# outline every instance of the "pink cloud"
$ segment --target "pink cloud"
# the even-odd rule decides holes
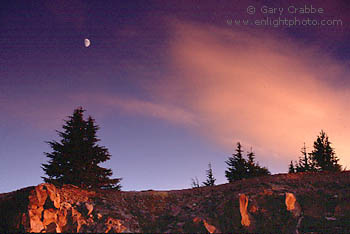
[[[253,33],[202,25],[177,22],[173,24],[174,30],[174,37],[170,46],[171,62],[174,68],[182,73],[175,79],[167,79],[155,89],[161,99],[168,101],[177,100],[193,114],[198,122],[197,130],[219,144],[232,150],[233,142],[239,140],[248,145],[254,147],[260,153],[272,156],[274,160],[286,163],[292,159],[296,159],[304,140],[311,149],[312,144],[320,130],[324,129],[328,133],[337,153],[341,158],[341,163],[348,165],[350,161],[350,152],[348,148],[350,111],[347,107],[350,93],[348,87],[341,87],[337,86],[337,80],[349,76],[347,66],[333,58],[318,47],[297,43],[282,35],[257,32]]]
[[[264,161],[276,171],[281,171],[281,165],[287,165],[290,160],[296,160],[300,153],[300,149],[305,141],[311,151],[313,142],[322,128],[328,133],[342,164],[348,165],[350,160],[347,140],[350,136],[348,124],[350,111],[347,107],[350,91],[346,86],[340,87],[337,81],[348,74],[347,65],[333,58],[319,47],[300,44],[280,34],[253,32],[246,32],[203,25],[177,22],[173,23],[173,39],[169,45],[169,63],[178,73],[165,77],[160,83],[144,87],[152,98],[148,101],[132,98],[122,98],[117,95],[110,95],[101,93],[82,95],[79,102],[103,104],[104,109],[119,109],[127,113],[150,116],[177,124],[182,124],[206,137],[226,150],[231,152],[235,142],[240,141],[247,147],[253,146],[258,155],[265,155]],[[71,98],[78,101],[77,97]]]

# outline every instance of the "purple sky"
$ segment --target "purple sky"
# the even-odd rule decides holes
[[[253,148],[261,165],[267,166],[273,173],[286,173],[289,161],[298,159],[300,149],[305,141],[309,150],[321,128],[327,132],[343,165],[350,165],[349,134],[349,68],[350,40],[349,19],[350,3],[346,1],[306,1],[293,5],[290,1],[221,1],[18,1],[2,1],[0,14],[0,193],[42,183],[43,172],[39,165],[48,161],[43,153],[51,150],[44,141],[59,140],[55,130],[61,130],[63,121],[77,106],[83,106],[101,128],[98,134],[102,145],[108,147],[113,159],[102,165],[112,168],[115,177],[122,177],[123,190],[168,189],[190,188],[191,178],[197,177],[201,181],[205,181],[205,171],[210,161],[218,184],[226,183],[224,172],[226,167],[225,160],[233,153],[236,141],[241,141],[245,150]],[[268,17],[277,19],[278,15],[261,13],[262,6],[282,8],[286,11],[282,16],[291,19],[298,16],[300,20],[308,17],[315,21],[341,19],[342,25],[312,26],[240,26],[229,24],[230,20],[259,20]],[[286,14],[289,6],[304,7],[324,8],[323,14]],[[246,13],[248,5],[256,7],[256,14],[250,15]],[[84,38],[90,38],[91,47],[84,47]]]

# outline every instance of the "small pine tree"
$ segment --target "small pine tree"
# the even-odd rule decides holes
[[[292,160],[289,165],[289,169],[288,173],[295,173],[296,171]]]
[[[203,183],[204,186],[214,186],[215,184],[216,179],[214,178],[211,166],[211,163],[209,163],[208,166],[209,169],[206,171],[207,177],[206,181],[204,182]]]
[[[247,178],[247,164],[244,158],[243,157],[243,151],[240,142],[237,143],[236,153],[231,156],[226,162],[228,166],[227,170],[225,171],[225,175],[229,182],[231,182],[245,178]]]
[[[302,155],[303,156],[299,157],[299,161],[300,162],[296,163],[295,168],[296,172],[303,172],[314,171],[314,166],[310,157],[310,153],[309,155],[306,150],[306,146],[304,142],[304,145],[301,150]]]
[[[229,182],[235,181],[238,180],[245,178],[250,178],[258,176],[262,176],[271,174],[267,168],[266,167],[262,167],[257,163],[255,163],[255,155],[251,148],[251,150],[247,155],[248,161],[245,161],[247,160],[243,158],[243,151],[240,142],[237,143],[236,153],[231,156],[226,162],[228,166],[227,170],[225,171],[225,175]]]
[[[248,160],[247,163],[247,176],[248,178],[252,178],[254,177],[268,175],[270,174],[269,170],[265,167],[262,167],[259,165],[260,164],[255,162],[255,154],[251,148],[247,155]]]
[[[251,148],[247,155],[248,160],[247,163],[248,174],[252,175],[251,176],[255,174],[256,165],[255,164],[255,155]]]
[[[334,150],[331,146],[331,142],[330,142],[326,133],[322,130],[321,129],[320,135],[319,135],[314,143],[314,149],[310,155],[313,162],[314,166],[317,171],[341,171],[341,165],[337,163],[339,160],[335,154]]]
[[[271,174],[269,170],[265,167],[261,167],[257,162],[256,167],[255,171],[256,170],[254,177],[261,176],[269,175]]]
[[[105,147],[97,145],[97,142],[101,140],[96,137],[96,133],[99,128],[95,123],[95,120],[90,117],[85,121],[83,117],[84,110],[80,107],[75,109],[73,115],[67,120],[63,126],[64,131],[62,132],[57,131],[60,137],[62,138],[60,142],[54,141],[47,142],[53,150],[53,152],[44,154],[51,160],[46,164],[42,164],[42,168],[48,177],[42,177],[45,182],[53,183],[57,185],[71,184],[86,188],[100,188],[104,189],[108,188],[113,189],[120,190],[120,178],[112,179],[108,178],[112,175],[111,169],[107,169],[99,166],[98,164],[110,159],[111,156]]]
[[[191,187],[194,188],[199,188],[200,186],[199,181],[197,177],[196,176],[194,180],[192,177],[192,182]]]

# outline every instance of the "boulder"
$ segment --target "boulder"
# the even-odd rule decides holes
[[[301,214],[301,208],[299,204],[296,199],[296,198],[293,193],[286,193],[285,203],[288,211],[292,212],[293,216],[295,217],[299,217]]]
[[[240,210],[241,218],[242,216],[241,223],[242,225],[248,227],[250,224],[251,223],[249,218],[247,209],[248,207],[248,197],[244,194],[240,194],[239,198]]]

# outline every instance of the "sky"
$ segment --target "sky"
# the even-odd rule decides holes
[[[0,192],[7,192],[41,183],[44,173],[40,166],[48,160],[43,152],[52,152],[46,141],[59,140],[57,133],[76,107],[82,106],[101,128],[97,134],[101,140],[99,144],[108,148],[112,156],[110,160],[100,165],[113,169],[113,177],[122,177],[122,189],[127,191],[184,189],[191,187],[191,179],[196,177],[203,182],[210,162],[217,184],[228,183],[225,177],[226,161],[232,154],[238,141],[242,143],[245,153],[252,148],[260,165],[265,166],[274,174],[287,172],[289,161],[298,159],[304,141],[309,153],[320,130],[326,131],[342,166],[350,167],[350,110],[348,104],[350,100],[350,4],[347,0],[269,1],[241,1],[235,0],[205,1],[187,0],[171,1],[149,0],[137,1],[66,1],[22,1],[2,1],[0,11]],[[92,43],[87,47],[83,44],[86,37]]]

